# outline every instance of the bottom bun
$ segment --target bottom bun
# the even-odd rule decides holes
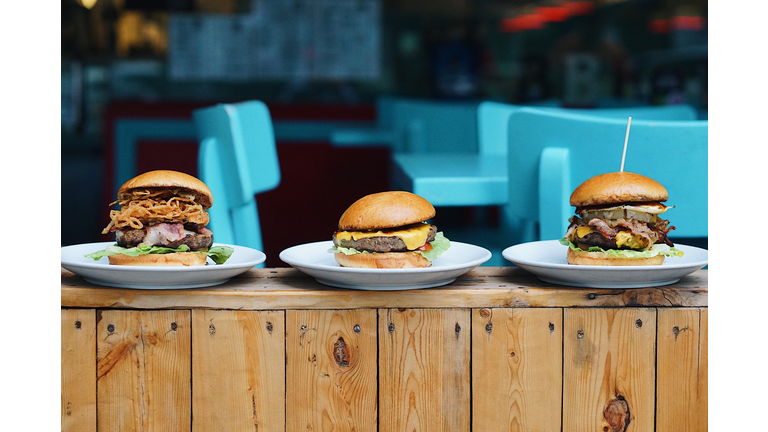
[[[573,265],[617,266],[635,266],[660,265],[665,261],[665,256],[660,254],[649,258],[637,258],[619,257],[615,255],[603,252],[593,252],[579,251],[569,248],[567,254],[567,263]]]
[[[205,265],[207,259],[207,255],[203,253],[189,252],[175,252],[177,253],[159,254],[148,254],[135,256],[121,255],[123,254],[108,256],[109,262],[112,265],[154,266],[196,266]]]
[[[342,267],[359,268],[423,268],[431,266],[431,262],[418,253],[414,252],[392,252],[388,253],[363,253],[351,255],[347,255],[342,253],[335,253],[334,258]]]

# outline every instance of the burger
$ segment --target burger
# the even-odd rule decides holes
[[[590,178],[574,190],[570,198],[570,204],[576,207],[576,215],[569,219],[570,224],[561,243],[568,246],[567,257],[568,264],[579,265],[618,266],[661,265],[667,256],[682,256],[683,252],[675,248],[666,235],[676,227],[669,225],[669,221],[659,216],[672,207],[662,204],[668,197],[668,192],[661,184],[652,179],[638,174],[623,171],[600,175]]]
[[[335,260],[343,267],[362,268],[423,268],[431,266],[433,261],[450,247],[450,242],[435,226],[426,222],[437,214],[434,208],[426,199],[409,192],[401,191],[391,191],[367,195],[354,202],[342,215],[338,224],[338,230],[333,233],[333,246],[330,250],[334,255]]]
[[[213,204],[213,194],[202,181],[190,175],[170,170],[158,170],[144,173],[126,182],[118,191],[117,200],[109,205],[119,204],[120,210],[110,210],[110,221],[101,234],[115,233],[116,244],[86,256],[95,260],[107,256],[111,265],[174,266],[194,266],[205,265],[209,256],[217,264],[224,263],[233,252],[233,248],[226,246],[213,246],[213,232],[205,226],[210,222],[207,211]]]

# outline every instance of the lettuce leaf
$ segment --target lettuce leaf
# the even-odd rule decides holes
[[[665,256],[674,257],[682,257],[684,253],[679,249],[663,244],[655,244],[649,249],[644,251],[611,249],[605,250],[597,246],[593,246],[588,249],[588,252],[602,252],[614,255],[618,257],[637,258],[649,258],[660,254]],[[585,251],[566,239],[563,238],[559,240],[561,244],[568,246],[572,249],[578,251]]]
[[[443,232],[438,232],[435,237],[435,238],[430,244],[432,245],[432,249],[428,251],[418,251],[420,250],[412,251],[420,254],[429,261],[433,261],[445,252],[450,246],[450,241],[444,236]],[[346,255],[351,255],[363,253],[371,253],[366,251],[359,251],[353,248],[348,248],[340,246],[334,246],[327,251],[330,253],[342,253]]]
[[[85,257],[93,259],[97,261],[104,257],[121,254],[131,256],[136,256],[148,254],[161,254],[181,252],[190,252],[190,248],[186,245],[182,244],[177,248],[171,248],[159,246],[153,246],[141,245],[131,248],[124,248],[115,244],[108,246],[103,250],[85,255]],[[206,251],[195,251],[192,253],[202,253],[207,255],[217,264],[222,264],[227,261],[234,251],[234,249],[228,246],[215,246]]]

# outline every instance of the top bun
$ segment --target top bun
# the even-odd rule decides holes
[[[338,230],[367,230],[397,227],[425,221],[435,216],[435,208],[425,199],[412,193],[403,191],[391,191],[367,195],[354,202],[341,216],[338,226]]]
[[[603,174],[590,178],[575,189],[570,198],[570,204],[577,207],[595,205],[613,204],[627,202],[662,202],[668,200],[668,192],[661,184],[650,178],[638,174],[627,172],[616,172]]]
[[[185,189],[195,194],[195,201],[206,209],[210,208],[213,203],[213,197],[209,188],[200,180],[190,175],[176,171],[166,170],[156,170],[144,173],[124,183],[119,190],[117,196],[119,200],[130,198],[131,192],[138,189],[151,188],[176,188]]]

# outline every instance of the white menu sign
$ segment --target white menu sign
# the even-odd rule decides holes
[[[177,80],[219,80],[232,81],[258,79],[349,79],[368,80],[377,79],[380,75],[381,37],[381,0],[258,0],[249,14],[226,15],[174,14],[169,21],[169,76]]]

